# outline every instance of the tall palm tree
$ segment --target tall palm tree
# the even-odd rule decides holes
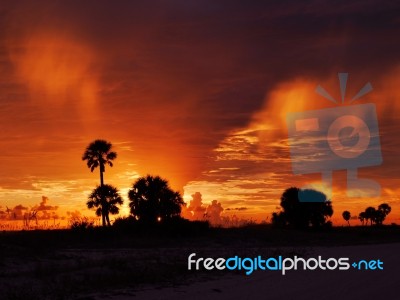
[[[349,221],[351,217],[351,213],[348,211],[344,211],[342,214],[343,217],[346,222],[347,220],[348,226],[350,226],[350,225]]]
[[[117,153],[111,150],[113,145],[109,142],[104,140],[98,139],[89,144],[86,149],[82,157],[82,160],[87,161],[87,166],[93,172],[98,166],[100,171],[100,187],[104,187],[104,177],[103,173],[105,172],[105,166],[108,165],[112,168],[113,164],[112,161],[117,158]],[[105,205],[106,204],[102,205],[103,210],[101,214],[102,218],[102,225],[105,226],[106,222],[105,215],[106,217],[106,211],[104,211]],[[103,198],[103,202],[105,201]]]
[[[114,215],[119,213],[119,209],[118,205],[123,205],[123,200],[119,193],[117,189],[111,185],[106,184],[102,186],[99,186],[95,189],[92,192],[88,197],[87,206],[89,209],[96,208],[96,216],[102,216],[103,214],[108,226],[111,225],[109,217],[110,213]]]

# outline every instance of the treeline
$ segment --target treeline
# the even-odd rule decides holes
[[[333,208],[330,200],[327,199],[326,195],[318,191],[310,189],[303,190],[296,187],[292,187],[285,190],[282,195],[280,200],[281,211],[272,213],[272,225],[280,227],[307,228],[310,227],[318,228],[325,227],[331,227],[332,225],[330,218],[333,214]],[[381,225],[384,221],[391,211],[390,205],[386,203],[382,203],[376,208],[370,206],[358,215],[358,219],[361,221],[362,225]],[[350,225],[350,221],[352,217],[350,212],[346,210],[342,214],[343,219]]]
[[[378,208],[375,208],[371,206],[366,208],[364,211],[359,213],[358,218],[360,221],[362,225],[368,225],[368,223],[371,225],[375,224],[376,225],[382,225],[382,224],[391,211],[391,207],[388,203],[383,203],[378,206]],[[342,215],[345,221],[347,221],[348,225],[350,226],[351,213],[348,211],[343,211]]]
[[[149,224],[166,223],[170,220],[180,219],[181,209],[184,204],[181,194],[171,189],[167,180],[157,176],[148,175],[139,178],[133,183],[128,193],[130,217],[117,219],[116,224],[137,222]],[[332,223],[329,218],[333,215],[333,208],[330,200],[321,192],[309,189],[303,190],[292,186],[284,191],[280,200],[281,211],[272,213],[272,224],[276,226],[287,226],[296,228],[319,227],[331,227]],[[124,201],[118,189],[112,185],[104,183],[104,173],[107,166],[112,167],[117,154],[112,148],[112,144],[104,140],[96,140],[88,145],[82,157],[91,171],[99,169],[100,183],[89,196],[86,204],[89,209],[95,209],[96,216],[101,217],[103,226],[111,226],[110,215],[116,215]],[[376,208],[368,207],[357,216],[363,225],[372,224],[381,225],[391,211],[391,207],[386,202]],[[72,227],[87,227],[94,226],[86,218],[74,223]],[[343,218],[350,226],[351,213],[347,210],[342,213]]]
[[[133,183],[128,193],[130,213],[131,217],[135,220],[148,223],[164,222],[175,217],[180,217],[181,207],[184,203],[182,197],[179,192],[175,191],[170,188],[168,181],[158,176],[147,175],[147,176],[139,178]],[[88,167],[92,173],[95,169],[99,169],[100,181],[100,185],[95,188],[89,196],[86,204],[89,209],[95,209],[96,215],[102,218],[102,226],[111,226],[110,215],[115,215],[119,213],[119,208],[124,202],[124,201],[118,189],[112,185],[104,183],[104,174],[106,166],[112,167],[114,161],[117,157],[117,153],[112,150],[112,144],[104,140],[96,140],[88,145],[81,159],[86,161]],[[84,220],[75,226],[83,226],[90,221]]]

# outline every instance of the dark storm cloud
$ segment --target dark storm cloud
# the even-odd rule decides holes
[[[199,92],[202,96],[191,108],[196,109],[197,115],[193,117],[193,124],[205,127],[204,117],[213,129],[244,125],[250,114],[262,105],[265,93],[278,82],[296,76],[315,76],[329,73],[327,69],[342,67],[347,69],[382,70],[398,61],[399,44],[395,42],[399,27],[399,19],[395,9],[400,7],[392,1],[358,1],[350,4],[345,1],[309,1],[305,2],[291,1],[250,3],[246,1],[149,1],[145,2],[131,1],[117,1],[112,4],[108,1],[45,1],[40,4],[30,2],[18,1],[7,3],[9,7],[4,9],[3,15],[13,20],[9,27],[18,33],[33,28],[54,26],[62,31],[69,31],[95,48],[104,59],[98,69],[107,85],[118,84],[129,91],[131,84],[146,86],[149,80],[172,80],[170,87],[154,84],[149,87],[165,94],[164,100],[173,105],[178,91],[174,88],[181,88]],[[119,105],[118,100],[128,105],[143,104],[139,99],[109,95],[114,98],[113,105]],[[227,115],[235,118],[222,118]],[[182,125],[188,123],[182,119]]]
[[[0,10],[0,125],[3,131],[0,141],[4,160],[0,186],[8,188],[32,189],[43,174],[52,180],[80,179],[84,171],[80,159],[82,150],[91,139],[101,136],[117,144],[124,142],[133,148],[132,158],[123,152],[118,161],[134,164],[136,173],[163,172],[172,180],[179,178],[180,187],[193,180],[209,166],[210,154],[233,130],[247,126],[254,114],[264,108],[266,96],[280,84],[300,77],[307,81],[325,82],[332,74],[342,71],[356,73],[358,82],[351,81],[354,88],[388,72],[399,63],[399,4],[393,1],[243,1],[100,1],[3,1]],[[244,157],[233,164],[222,161],[211,165],[210,181],[221,182],[236,177],[233,194],[254,190],[253,199],[262,199],[266,192],[262,185],[273,184],[280,189],[282,175],[273,164],[289,158],[286,148],[275,146],[266,152],[276,174],[260,182],[243,182],[241,175],[262,173],[266,168],[251,158],[263,159],[263,153],[253,145],[248,146]],[[47,100],[44,92],[31,91],[31,86],[42,77],[30,79],[30,63],[39,71],[43,62],[51,70],[57,71],[60,63],[66,76],[80,74],[67,85],[61,87],[67,90],[67,99],[54,98],[59,107]],[[87,97],[81,97],[82,91],[93,100],[94,105],[76,106]],[[46,86],[52,81],[54,75],[49,71],[39,83]],[[36,178],[22,183],[14,182],[11,178]],[[49,53],[42,56],[40,51],[35,52],[36,43]],[[241,174],[226,168],[237,167]]]
[[[392,1],[358,1],[350,3],[346,1],[309,1],[305,2],[291,1],[249,3],[245,1],[151,1],[146,2],[130,1],[117,1],[112,4],[108,1],[63,1],[55,3],[51,1],[40,5],[26,2],[10,3],[12,15],[17,17],[12,25],[23,31],[28,27],[41,27],[55,26],[63,30],[69,31],[94,47],[101,57],[98,71],[106,85],[117,85],[120,89],[114,93],[103,92],[114,101],[107,101],[106,108],[110,105],[121,107],[135,105],[140,105],[139,112],[155,105],[178,106],[183,99],[175,96],[183,89],[200,95],[189,108],[196,111],[191,120],[196,129],[215,129],[215,138],[220,138],[229,128],[245,125],[252,112],[260,108],[263,103],[265,93],[278,82],[298,76],[325,76],[333,71],[362,69],[368,72],[381,72],[398,62],[399,44],[395,42],[399,28],[398,5]],[[126,97],[132,90],[132,85],[139,88],[148,89],[150,94],[160,92],[164,97],[150,98],[145,104],[140,97]],[[181,118],[180,125],[188,126],[187,120]],[[125,90],[124,96],[117,96]]]

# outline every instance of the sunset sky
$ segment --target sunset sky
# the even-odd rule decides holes
[[[352,104],[374,103],[377,109],[383,165],[360,169],[360,177],[374,179],[382,185],[382,195],[378,198],[349,198],[344,194],[346,173],[341,171],[334,172],[333,219],[338,226],[343,223],[341,213],[346,209],[356,216],[367,207],[386,202],[393,207],[388,221],[400,223],[400,159],[398,153],[400,142],[400,41],[400,5],[392,1],[329,1],[203,1],[61,1],[0,1],[0,147],[1,151],[0,188],[0,218],[6,218],[6,206],[17,212],[40,207],[61,216],[71,216],[75,211],[94,216],[85,206],[88,194],[99,182],[98,169],[92,174],[81,158],[85,148],[93,140],[99,138],[112,142],[118,157],[113,168],[106,169],[105,182],[118,186],[127,204],[127,192],[136,178],[148,174],[159,175],[169,180],[172,187],[183,193],[186,203],[192,199],[191,195],[200,191],[205,208],[215,199],[221,204],[226,215],[264,220],[277,210],[281,193],[286,187],[299,186],[320,179],[320,175],[292,175],[285,114],[338,106],[315,93],[316,86],[321,85],[336,99],[341,99],[337,72],[349,72],[346,101],[350,100],[367,82],[371,82],[374,90]]]

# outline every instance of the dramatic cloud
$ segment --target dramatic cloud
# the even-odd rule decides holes
[[[201,193],[197,192],[191,195],[192,199],[191,201],[190,199],[189,205],[184,208],[185,212],[184,217],[187,217],[188,219],[197,220],[204,220],[205,218],[206,207],[204,206],[203,206]]]
[[[77,219],[81,217],[82,215],[80,211],[76,210],[74,211],[67,211],[67,213],[66,213],[68,218],[71,219]]]
[[[286,127],[286,113],[296,111],[304,111],[334,107],[334,105],[314,92],[317,82],[296,79],[292,82],[282,84],[268,95],[263,110],[254,114],[252,120],[246,127],[234,130],[214,149],[213,161],[197,180],[189,182],[185,187],[185,192],[189,193],[195,190],[200,190],[206,198],[213,197],[221,200],[228,211],[240,204],[247,208],[244,215],[255,216],[261,211],[265,211],[264,218],[269,214],[279,202],[280,196],[285,189],[291,186],[303,187],[313,182],[317,183],[321,181],[320,173],[308,175],[293,175],[288,142],[288,133]],[[346,196],[347,182],[347,174],[342,172],[340,176],[334,176],[334,192],[333,204],[338,216],[335,220],[340,220],[342,210],[351,209],[354,213],[364,210],[367,203],[374,205],[387,201],[397,210],[399,209],[396,181],[397,176],[393,172],[399,166],[399,160],[397,156],[392,154],[392,143],[398,144],[395,134],[391,131],[398,117],[390,113],[390,108],[397,107],[396,94],[392,82],[396,78],[400,78],[400,73],[397,69],[390,74],[378,77],[374,83],[378,88],[369,95],[357,102],[362,103],[376,102],[381,136],[381,146],[384,158],[384,164],[360,169],[359,177],[377,180],[382,185],[382,198],[350,198]],[[332,86],[336,77],[320,83],[327,87]],[[356,84],[356,88],[349,86],[350,94],[355,93],[362,84]],[[324,186],[313,184],[316,188],[324,190]],[[332,94],[339,94],[332,87]]]
[[[247,210],[247,207],[236,207],[234,208],[227,208],[226,211],[231,211],[229,210],[234,211],[242,211]]]
[[[35,206],[31,209],[33,210],[42,211],[46,211],[57,210],[58,208],[58,206],[54,206],[48,205],[47,204],[49,200],[48,197],[44,196],[42,196],[42,200],[38,206]]]
[[[121,1],[111,4],[105,0],[77,2],[44,0],[39,3],[28,1],[7,1],[0,8],[0,143],[4,160],[0,172],[0,204],[13,207],[20,202],[33,207],[44,193],[63,211],[82,210],[88,193],[99,183],[98,172],[90,173],[80,159],[85,146],[95,138],[102,138],[112,141],[119,156],[114,167],[106,170],[105,181],[127,189],[138,175],[158,174],[169,179],[173,187],[185,192],[185,200],[190,202],[190,195],[200,191],[205,199],[217,199],[226,208],[247,207],[240,215],[264,218],[276,206],[279,193],[289,184],[298,184],[299,180],[289,177],[290,169],[284,118],[289,110],[326,108],[325,100],[314,96],[313,90],[317,84],[323,84],[338,100],[336,72],[347,71],[351,74],[348,93],[352,95],[366,82],[371,81],[375,90],[368,99],[377,104],[384,155],[384,167],[376,174],[385,179],[385,191],[393,192],[398,181],[398,111],[399,58],[400,44],[396,38],[399,34],[398,2],[390,1],[315,1],[309,2],[293,1],[275,2],[221,1]],[[347,200],[346,205],[361,205],[359,200]]]
[[[219,225],[221,222],[221,214],[223,211],[224,210],[221,204],[217,200],[213,200],[210,205],[207,206],[206,213],[206,219],[209,220],[212,225]]]
[[[20,205],[16,205],[11,211],[10,214],[10,218],[14,220],[22,220],[26,215],[29,209],[29,208],[22,205],[22,204],[18,204]]]

